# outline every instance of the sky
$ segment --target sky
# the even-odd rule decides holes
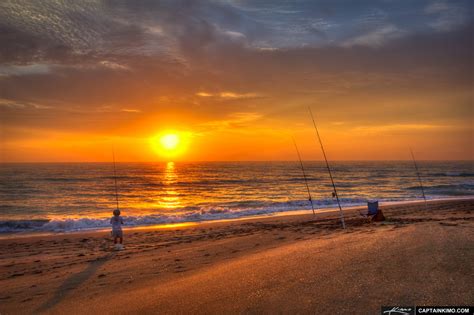
[[[118,161],[158,161],[171,159],[160,153],[153,141],[162,134],[178,134],[183,139],[179,153],[172,158],[178,161],[293,160],[297,158],[292,138],[298,143],[303,159],[322,160],[308,108],[313,110],[329,158],[335,160],[410,160],[409,146],[421,160],[470,160],[474,158],[473,141],[473,1],[399,0],[244,1],[240,0],[212,1],[77,0],[71,1],[45,0],[41,1],[1,0],[0,5],[0,162],[39,162],[110,161],[112,145]]]

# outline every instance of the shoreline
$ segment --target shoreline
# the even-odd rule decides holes
[[[128,231],[141,230],[171,229],[188,226],[197,226],[203,224],[216,224],[228,222],[234,222],[265,219],[265,218],[312,215],[311,209],[306,210],[291,210],[254,215],[225,219],[221,219],[198,221],[188,221],[146,225],[128,226],[123,227],[124,232]],[[67,231],[32,231],[10,232],[4,232],[0,233],[0,240],[7,239],[53,236],[58,235],[75,235],[97,233],[102,233],[110,231],[110,227],[103,227],[99,228],[95,228]],[[380,207],[385,206],[408,205],[413,204],[424,203],[424,200],[405,200],[403,201],[397,201],[379,202]],[[462,197],[446,197],[434,199],[427,199],[427,203],[445,201],[453,201],[474,200],[474,196],[464,196]],[[326,208],[315,209],[315,216],[338,212],[339,208],[338,209],[337,205]],[[346,211],[351,212],[358,210],[365,209],[367,205],[357,205],[355,206],[343,207],[344,214]]]

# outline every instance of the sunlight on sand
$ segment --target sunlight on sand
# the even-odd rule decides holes
[[[185,222],[181,223],[175,223],[156,225],[149,226],[133,227],[133,230],[142,230],[161,229],[170,229],[175,228],[186,227],[195,226],[199,224],[200,223],[192,222]]]

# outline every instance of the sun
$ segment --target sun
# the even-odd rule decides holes
[[[189,143],[189,139],[190,137],[189,133],[180,131],[168,130],[155,135],[150,138],[150,144],[153,151],[160,156],[169,160],[171,158],[176,158],[184,154]]]
[[[166,150],[174,150],[178,147],[180,143],[180,139],[178,135],[176,134],[167,134],[160,137],[160,143],[163,149]]]

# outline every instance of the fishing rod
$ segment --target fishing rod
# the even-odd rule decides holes
[[[306,175],[302,161],[299,150],[297,146],[296,142],[294,138],[292,138],[294,143],[295,147],[299,160],[305,183],[307,189],[309,200],[310,201],[313,214],[314,216],[315,214],[315,212],[311,195],[307,179]]]
[[[425,207],[427,208],[427,202],[426,198],[422,181],[419,171],[417,163],[415,159],[414,153],[413,152],[411,148],[411,146],[409,149],[412,157],[417,174],[417,175],[421,189],[423,198],[425,203]]]
[[[118,192],[117,179],[116,168],[115,157],[114,148],[112,147],[113,160],[114,178],[115,188],[115,192],[116,200],[117,210],[119,210],[119,203]]]
[[[326,165],[334,191],[333,194],[336,198],[340,212],[340,216],[341,222],[343,229],[345,229],[345,223],[343,211],[340,202],[337,191],[336,186],[334,182],[330,166],[328,161],[326,155],[321,138],[312,112],[310,107],[308,107],[316,132],[318,140],[320,144],[321,148],[326,164]]]

